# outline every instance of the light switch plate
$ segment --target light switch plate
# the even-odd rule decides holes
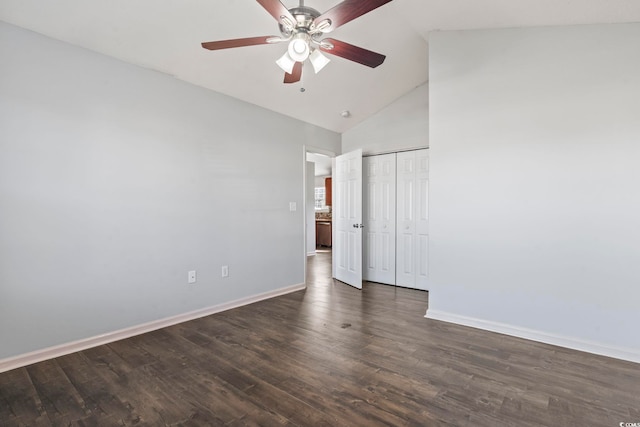
[[[291,212],[292,212],[297,210],[297,206],[296,202],[290,202],[289,204],[289,208]]]
[[[196,271],[194,270],[188,272],[188,283],[195,283],[196,281]]]

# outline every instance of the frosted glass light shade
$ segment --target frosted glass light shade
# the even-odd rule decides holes
[[[294,61],[299,62],[304,62],[309,56],[310,50],[308,41],[303,37],[309,37],[301,33],[301,35],[296,35],[291,41],[288,46],[288,54]]]
[[[326,66],[331,60],[321,53],[319,49],[315,49],[309,56],[309,59],[313,67],[316,74]]]
[[[295,62],[290,56],[288,52],[284,52],[286,53],[280,58],[276,61],[276,64],[284,71],[289,74],[292,74],[294,65],[295,65],[296,60]]]

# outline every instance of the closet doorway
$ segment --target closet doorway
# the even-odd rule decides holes
[[[363,157],[363,280],[417,289],[428,290],[428,149],[410,151]]]

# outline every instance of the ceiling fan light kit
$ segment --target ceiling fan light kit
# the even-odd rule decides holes
[[[319,49],[315,49],[309,56],[310,61],[316,74],[324,68],[330,61],[330,59],[322,54]]]
[[[304,62],[308,57],[310,52],[309,39],[310,39],[309,35],[303,32],[297,32],[293,37],[289,43],[288,48],[288,54],[294,61],[299,62]]]
[[[276,61],[276,64],[284,71],[290,75],[293,71],[294,66],[296,62],[296,61],[291,58],[288,52],[285,52],[283,56]]]
[[[209,42],[203,42],[202,47],[209,50],[216,50],[246,46],[284,42],[288,42],[287,51],[275,62],[285,73],[284,83],[294,83],[300,81],[302,73],[302,65],[308,58],[316,74],[331,61],[320,51],[359,63],[372,68],[379,66],[384,62],[386,56],[334,39],[321,39],[323,35],[393,0],[345,0],[323,14],[310,7],[304,6],[304,1],[300,0],[299,6],[289,9],[279,0],[256,0],[260,5],[278,21],[281,36],[256,37]]]

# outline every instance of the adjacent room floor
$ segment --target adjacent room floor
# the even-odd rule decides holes
[[[309,258],[308,289],[139,336],[0,374],[0,426],[114,426],[123,425],[174,426],[227,425],[372,426],[377,425],[412,426],[618,426],[622,422],[640,422],[640,365],[423,318],[429,293],[369,283],[360,291],[330,279],[330,250]]]

